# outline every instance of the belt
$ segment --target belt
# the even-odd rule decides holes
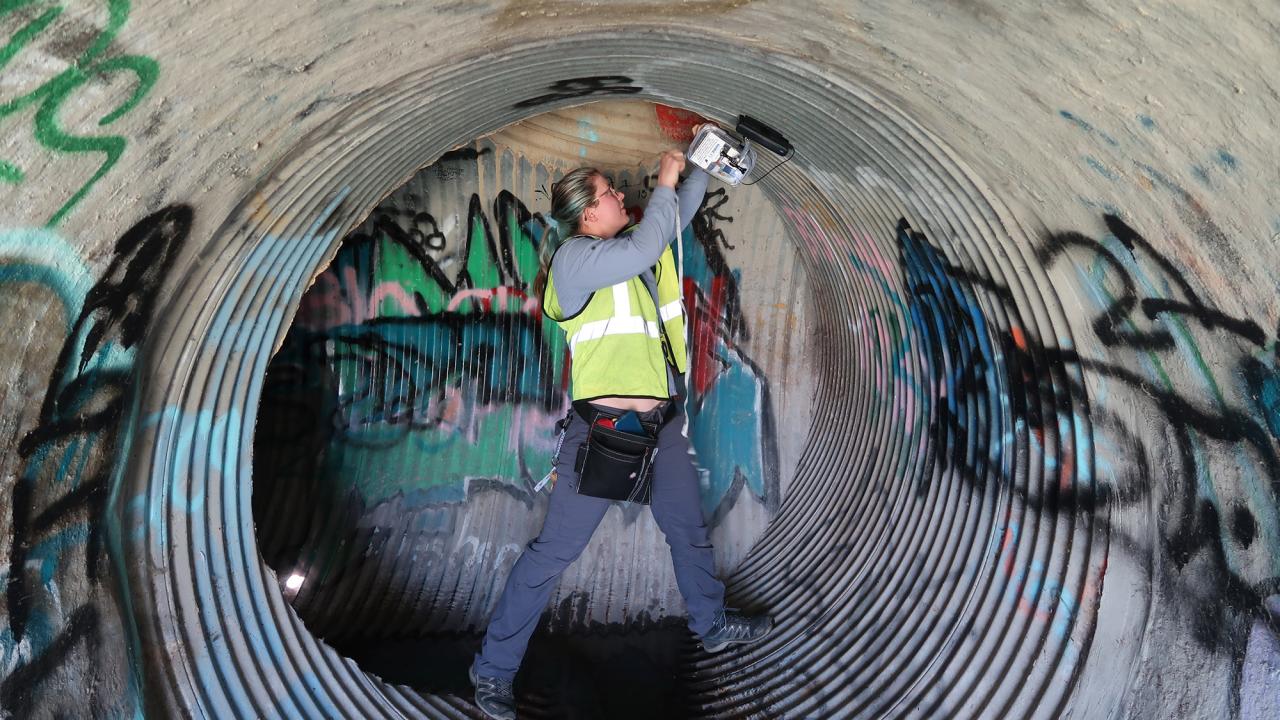
[[[588,425],[592,425],[600,417],[616,418],[627,412],[627,409],[603,408],[585,400],[572,402],[573,409]],[[664,426],[679,414],[679,407],[676,401],[666,401],[664,405],[649,411],[639,414],[642,419],[646,419]],[[652,416],[657,413],[657,417]]]

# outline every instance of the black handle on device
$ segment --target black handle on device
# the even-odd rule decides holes
[[[764,147],[777,155],[782,156],[789,154],[792,150],[792,146],[781,133],[760,121],[745,115],[740,115],[736,128],[738,134]]]

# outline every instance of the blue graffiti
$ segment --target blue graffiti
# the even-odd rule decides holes
[[[56,233],[50,230],[25,228],[0,232],[0,282],[33,283],[46,287],[58,297],[62,306],[65,327],[69,330],[80,312],[86,294],[94,282],[77,251]]]
[[[1095,133],[1105,141],[1109,145],[1116,146],[1119,144],[1115,139],[1106,133],[1096,129],[1093,125],[1070,112],[1066,110],[1060,110],[1059,115],[1086,132]]]
[[[731,500],[731,489],[738,484],[744,484],[761,502],[766,499],[764,441],[771,433],[766,423],[764,414],[756,410],[766,406],[764,383],[750,364],[735,350],[723,343],[718,343],[714,354],[724,367],[707,394],[689,413],[689,438],[697,453],[697,463],[703,471],[701,492],[703,512],[706,517],[713,517],[724,501]]]
[[[27,703],[31,686],[44,682],[52,668],[49,654],[96,637],[100,613],[95,599],[82,604],[55,581],[64,576],[72,548],[84,547],[84,580],[96,581],[105,534],[112,533],[110,516],[102,506],[118,463],[109,458],[90,463],[99,442],[114,444],[123,423],[121,419],[137,348],[149,323],[155,293],[177,246],[187,237],[192,213],[186,206],[170,206],[142,220],[120,237],[102,279],[92,281],[77,252],[50,231],[17,230],[0,234],[0,281],[41,284],[61,301],[65,335],[35,426],[23,435],[17,447],[24,463],[10,501],[14,537],[4,591],[9,618],[2,636],[6,670],[24,676],[23,688],[6,687],[4,700]],[[124,691],[116,711],[137,705],[140,683],[134,662],[126,670]],[[131,618],[122,618],[128,635],[134,637]]]
[[[931,436],[939,444],[938,455],[944,468],[963,465],[970,432],[986,428],[996,435],[1003,433],[1007,403],[1003,376],[999,371],[1003,355],[992,346],[992,334],[982,309],[968,284],[928,241],[901,219],[897,231],[901,263],[909,293],[910,317],[926,361],[930,380],[925,386],[940,387],[941,398],[931,425]],[[981,477],[983,461],[999,465],[1002,446],[993,443],[989,458],[977,460],[976,474]],[[1034,416],[1034,408],[1029,407],[1031,427],[1043,427],[1043,422]],[[970,428],[969,403],[975,408],[976,427]],[[927,491],[925,475],[921,475],[920,494]]]
[[[776,444],[768,386],[763,374],[735,342],[732,319],[725,317],[712,317],[707,321],[715,325],[714,332],[692,342],[713,342],[710,348],[692,348],[695,358],[709,358],[716,368],[713,380],[700,396],[691,371],[688,409],[690,441],[695,450],[700,470],[700,490],[704,515],[714,521],[728,509],[736,495],[736,487],[744,486],[769,508],[778,504]],[[699,288],[699,303],[705,303],[716,282],[718,273],[708,258],[706,244],[695,240],[693,229],[686,229],[682,239],[684,252],[682,263],[685,276]],[[735,289],[740,279],[740,269],[727,273]],[[734,312],[733,308],[724,308],[722,315]]]

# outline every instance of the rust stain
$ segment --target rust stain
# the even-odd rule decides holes
[[[821,227],[833,236],[838,236],[841,232],[840,223],[827,206],[809,202],[805,202],[803,210],[809,213],[811,218]]]
[[[259,189],[248,203],[246,215],[248,220],[261,226],[271,223],[266,227],[266,233],[279,234],[286,230],[290,221],[295,217],[296,213],[288,209],[283,213],[273,217],[274,207],[270,200],[278,187],[278,183],[272,182],[271,186]]]

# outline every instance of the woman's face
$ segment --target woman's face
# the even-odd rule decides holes
[[[593,180],[595,188],[595,199],[594,204],[588,207],[585,214],[589,220],[593,220],[593,224],[602,236],[611,236],[619,232],[631,222],[623,202],[624,198],[623,193],[612,188],[609,182],[602,175],[594,175]]]

